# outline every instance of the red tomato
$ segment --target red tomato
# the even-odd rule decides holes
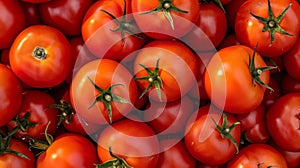
[[[235,24],[235,32],[237,37],[241,43],[250,47],[253,48],[258,44],[257,51],[262,55],[268,57],[276,57],[281,55],[289,50],[297,41],[300,29],[300,7],[296,0],[252,0],[250,1],[246,1],[240,8],[237,14]]]
[[[56,138],[47,150],[38,157],[37,162],[37,168],[59,167],[60,168],[75,168],[79,167],[90,168],[94,168],[98,161],[96,148],[92,142],[87,138],[77,134],[70,133],[66,133]]]
[[[70,45],[68,41],[62,33],[56,29],[48,26],[42,25],[35,25],[29,27],[25,29],[18,35],[13,44],[10,51],[10,62],[13,72],[27,85],[38,88],[54,87],[63,82],[69,74],[71,70],[71,58],[72,50]]]
[[[300,80],[300,38],[299,38],[295,45],[289,51],[283,55],[283,58],[284,66],[288,74],[292,77],[298,80]]]
[[[195,28],[186,35],[183,38],[184,42],[189,41],[191,42],[187,43],[192,45],[190,46],[193,50],[200,51],[206,51],[215,49],[222,41],[226,34],[227,30],[227,22],[226,17],[224,13],[221,8],[212,3],[200,3],[200,9],[201,9],[199,14],[200,16],[197,23],[195,24],[199,27]]]
[[[289,74],[285,73],[285,74],[280,82],[280,87],[283,93],[284,94],[296,92],[300,92],[300,80],[297,80],[291,77]]]
[[[228,24],[228,27],[230,30],[234,30],[235,24],[235,19],[238,11],[241,5],[246,1],[248,0],[231,0],[231,2],[230,2],[224,6],[226,12],[226,16]]]
[[[51,1],[52,0],[23,0],[21,1],[32,3],[43,3]]]
[[[1,100],[0,107],[0,126],[3,126],[9,122],[17,113],[21,105],[22,101],[22,86],[18,79],[17,78],[9,68],[2,64],[0,64],[0,74],[1,78],[0,83],[0,91],[1,89],[0,96],[0,102]]]
[[[162,40],[158,40],[149,43],[140,50],[134,61],[134,69],[136,80],[141,89],[147,95],[152,99],[158,101],[168,102],[178,100],[183,96],[197,83],[198,69],[197,59],[195,54],[187,47],[181,43],[177,41]],[[150,70],[151,72],[147,71]]]
[[[25,13],[26,19],[26,24],[27,28],[29,26],[40,24],[41,24],[41,20],[39,11],[38,10],[38,4],[26,2],[24,1],[21,3]]]
[[[284,95],[276,100],[269,108],[267,112],[267,124],[269,132],[276,145],[285,150],[300,152],[300,145],[299,141],[300,133],[299,127],[300,115],[299,106],[300,108],[300,93],[290,93]]]
[[[279,86],[279,81],[274,78],[276,77],[271,76],[270,80],[269,81],[269,86],[275,91],[271,91],[267,90],[264,94],[264,97],[262,103],[264,106],[265,107],[267,108],[273,104],[277,99],[278,98],[282,95],[281,92],[281,90]]]
[[[0,19],[0,49],[7,48],[9,48],[18,34],[26,26],[26,21],[25,14],[22,7],[20,2],[17,0],[0,0],[0,12],[1,10]]]
[[[243,138],[245,138],[245,140],[251,143],[266,143],[269,139],[270,138],[267,127],[265,114],[266,112],[266,110],[264,106],[263,105],[259,105],[256,109],[248,113],[242,114],[237,115],[237,119],[240,121],[241,125],[241,131],[245,134]]]
[[[227,168],[236,168],[240,167],[247,168],[255,168],[253,167],[261,168],[278,167],[283,168],[287,168],[287,166],[286,162],[284,158],[279,152],[279,151],[270,146],[266,144],[251,144],[241,149],[241,151],[228,163]]]
[[[199,108],[198,113],[196,120],[192,117],[186,126],[186,130],[184,139],[188,150],[189,150],[193,157],[194,157],[199,161],[205,164],[214,166],[223,164],[230,160],[238,151],[238,147],[239,145],[241,132],[236,117],[230,114],[226,114],[219,110],[216,107],[207,105]]]
[[[91,0],[53,0],[46,3],[43,3],[39,5],[39,10],[41,18],[46,25],[52,26],[58,29],[63,33],[66,35],[70,36],[79,35],[81,32],[81,25],[85,14],[89,8],[93,3],[93,1]]]
[[[285,159],[289,168],[299,168],[300,164],[300,152],[293,152],[285,150],[279,149],[278,147],[278,150],[282,155]]]
[[[162,139],[164,140],[160,140],[160,146],[162,151],[159,155],[159,157],[158,164],[156,168],[195,168],[196,166],[196,159],[190,154],[185,145],[183,140],[173,139]],[[170,145],[170,144],[175,144],[171,146]]]
[[[235,45],[240,45],[240,43],[237,39],[236,35],[234,34],[228,34],[228,36],[227,34],[221,43],[218,47],[218,50],[220,50],[220,49]]]
[[[103,130],[100,135],[98,139],[98,155],[102,163],[108,161],[115,162],[116,166],[119,166],[118,161],[120,164],[120,159],[112,160],[115,158],[111,156],[109,152],[109,148],[111,148],[112,153],[117,156],[124,159],[127,163],[129,165],[135,168],[152,168],[157,166],[159,155],[159,144],[158,139],[151,127],[150,127],[145,123],[140,122],[127,119],[122,119],[110,125]]]
[[[115,61],[108,59],[100,59],[89,62],[85,65],[78,71],[73,80],[71,85],[70,92],[71,97],[70,97],[72,105],[75,110],[81,117],[88,122],[92,122],[98,124],[104,124],[115,121],[124,117],[133,109],[133,105],[137,98],[138,89],[136,84],[131,73],[121,64]]]
[[[55,104],[54,99],[48,94],[44,92],[35,90],[31,90],[23,92],[23,99],[22,104],[17,114],[16,118],[8,123],[7,125],[10,131],[16,127],[19,127],[19,130],[14,134],[19,140],[27,136],[32,137],[36,139],[45,139],[45,135],[43,134],[45,130],[48,123],[51,122],[48,128],[48,134],[55,134],[58,118],[58,113],[57,109],[51,108],[47,108],[51,105]]]
[[[1,148],[0,161],[0,167],[5,168],[35,168],[35,160],[36,160],[34,155],[28,147],[28,146],[21,141],[11,138],[9,144],[8,149],[19,153],[20,154],[21,154],[28,158],[24,158],[15,154],[9,153],[2,153],[2,150],[6,150]]]
[[[163,0],[148,1],[140,0],[132,0],[131,5],[134,18],[142,32],[153,38],[162,39],[178,38],[184,35],[191,30],[194,24],[198,21],[200,8],[198,0]],[[151,21],[151,24],[148,22]]]
[[[270,89],[267,85],[269,81],[270,76],[270,72],[262,69],[262,68],[267,66],[261,56],[250,48],[242,45],[237,45],[224,48],[218,51],[212,58],[206,68],[206,71],[204,75],[205,87],[207,93],[210,99],[215,105],[224,110],[231,113],[245,113],[249,112],[253,110],[262,102],[264,94],[267,86]]]
[[[137,28],[134,23],[130,22],[131,17],[126,15],[131,10],[128,5],[125,12],[124,3],[120,3],[120,0],[118,1],[105,0],[95,2],[89,9],[86,14],[82,26],[82,35],[85,42],[87,46],[92,53],[98,57],[103,58],[108,58],[113,59],[119,61],[123,60],[127,55],[139,49],[146,42],[136,33],[141,33],[135,29]],[[125,3],[130,4],[129,0]]]

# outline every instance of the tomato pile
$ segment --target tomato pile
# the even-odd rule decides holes
[[[220,168],[224,167],[231,168],[300,168],[300,0],[156,0],[152,1],[138,0],[0,0],[0,167],[11,168],[44,168],[48,167],[69,168],[131,168]]]

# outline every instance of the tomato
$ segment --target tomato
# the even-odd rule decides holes
[[[129,54],[139,49],[145,42],[143,38],[139,35],[140,31],[136,29],[135,23],[131,22],[131,17],[126,15],[131,10],[127,4],[131,4],[129,0],[126,0],[126,9],[124,4],[121,0],[117,1],[104,0],[95,2],[89,9],[86,14],[82,26],[82,36],[87,46],[91,52],[95,55],[100,58],[108,58],[113,59],[117,61],[121,61]]]
[[[300,146],[299,142],[300,132],[299,128],[300,114],[299,110],[300,104],[300,93],[290,93],[282,96],[275,101],[269,108],[267,112],[267,124],[269,132],[276,145],[285,150],[300,152]]]
[[[100,135],[97,142],[98,146],[97,148],[98,152],[98,156],[102,164],[110,161],[111,165],[123,167],[124,162],[111,156],[110,151],[115,155],[119,157],[124,159],[127,164],[135,168],[152,168],[157,166],[159,155],[159,144],[158,139],[151,127],[150,127],[145,123],[127,119],[122,119],[110,125],[103,130]]]
[[[221,43],[217,48],[219,50],[223,48],[224,48],[235,45],[240,45],[240,43],[237,39],[236,35],[234,34],[229,34],[225,36],[225,37]]]
[[[26,27],[30,27],[29,26],[41,24],[41,20],[39,11],[38,10],[38,4],[26,2],[25,1],[21,1],[23,2],[21,3],[24,10],[24,11],[26,18]]]
[[[190,154],[185,145],[183,140],[173,139],[162,139],[164,140],[160,140],[160,146],[162,151],[159,155],[159,158],[157,168],[195,168],[196,166],[196,159]],[[174,144],[174,142],[176,142],[175,145],[170,146],[170,144]]]
[[[223,164],[230,160],[238,151],[239,144],[241,132],[236,117],[230,114],[226,114],[221,111],[213,106],[207,105],[199,108],[198,113],[196,120],[193,119],[189,121],[185,128],[185,135],[184,140],[187,148],[194,158],[205,164],[214,166]]]
[[[20,141],[13,138],[9,141],[8,149],[18,153],[22,155],[22,157],[15,154],[11,153],[11,151],[7,153],[2,153],[2,145],[1,143],[0,162],[0,167],[11,168],[18,168],[22,167],[31,168],[35,168],[35,160],[36,160],[34,155],[26,144],[21,141]],[[1,141],[2,143],[2,138]]]
[[[83,136],[77,134],[71,133],[65,133],[55,139],[53,143],[47,148],[47,150],[38,157],[36,167],[39,168],[55,167],[66,168],[74,168],[81,167],[90,168],[94,168],[98,161],[96,148],[90,140]]]
[[[286,53],[283,56],[283,58],[284,66],[288,74],[292,77],[298,80],[300,80],[300,38],[299,38],[295,45]]]
[[[24,29],[26,25],[26,21],[25,14],[22,7],[20,2],[17,0],[1,0],[0,3],[0,9],[1,13],[0,18],[0,49],[7,48],[9,48],[20,31],[21,32],[23,28]]]
[[[300,152],[293,152],[285,150],[279,149],[277,149],[282,155],[285,159],[289,168],[298,168],[300,165]]]
[[[225,163],[224,165],[212,166],[203,164],[199,162],[197,165],[197,168],[226,168]]]
[[[48,123],[51,122],[48,128],[48,133],[54,134],[57,125],[58,117],[58,113],[57,109],[47,108],[55,103],[54,99],[48,94],[44,92],[35,90],[30,90],[23,93],[23,99],[22,104],[19,110],[15,119],[11,121],[7,124],[8,128],[11,130],[17,127],[19,130],[13,135],[19,139],[29,136],[36,139],[45,139],[45,135],[43,134],[45,130]]]
[[[241,151],[228,163],[227,168],[235,168],[239,167],[248,168],[252,168],[256,167],[259,168],[278,167],[283,168],[287,168],[287,166],[286,162],[284,158],[279,152],[279,151],[270,146],[266,144],[251,144],[241,149]]]
[[[7,49],[3,49],[1,53],[1,62],[0,60],[1,63],[6,65],[10,65],[9,60],[9,54],[10,48],[5,48]]]
[[[235,19],[238,11],[241,5],[246,1],[248,0],[231,0],[231,2],[230,2],[224,6],[224,8],[226,12],[226,16],[228,24],[228,26],[229,30],[234,30],[235,24]]]
[[[21,105],[22,101],[22,89],[23,89],[21,84],[17,78],[9,68],[2,64],[0,64],[0,74],[1,78],[0,83],[0,91],[1,89],[0,96],[0,102],[1,100],[0,107],[0,116],[1,114],[0,121],[0,126],[3,126],[9,122],[17,113]]]
[[[244,136],[245,140],[250,142],[251,143],[266,143],[269,139],[270,138],[267,127],[265,113],[266,113],[266,109],[263,105],[259,105],[256,109],[248,113],[242,114],[237,115],[237,119],[240,121],[241,125],[241,130],[244,134]]]
[[[265,107],[267,108],[273,104],[282,94],[281,92],[282,92],[279,86],[279,81],[272,76],[271,77],[269,81],[269,86],[274,90],[272,91],[267,91],[264,93],[264,97],[262,103],[264,106]]]
[[[241,43],[250,47],[253,48],[258,44],[257,51],[262,55],[268,57],[276,57],[281,55],[289,50],[297,41],[300,29],[300,7],[296,0],[250,0],[252,1],[247,1],[240,7],[238,12],[236,16],[235,25],[235,32],[237,37]]]
[[[140,50],[136,57],[134,61],[134,70],[135,78],[142,91],[152,99],[158,101],[168,102],[177,100],[186,94],[197,82],[196,78],[199,72],[198,67],[197,60],[196,56],[191,50],[181,43],[177,41],[165,40],[158,40],[149,43]],[[156,90],[156,93],[151,91]]]
[[[186,35],[183,38],[184,41],[190,41],[191,46],[190,46],[193,50],[200,51],[206,51],[215,49],[222,41],[226,34],[227,30],[227,22],[226,17],[224,13],[221,8],[212,3],[200,3],[200,9],[201,9],[199,13],[200,16],[197,23],[195,24],[199,27],[195,28]]]
[[[32,3],[43,3],[51,1],[52,0],[20,0],[22,1]]]
[[[291,77],[289,74],[285,73],[285,75],[283,75],[283,79],[280,82],[280,87],[283,93],[284,94],[285,94],[293,92],[300,92],[300,80],[297,80]]]
[[[159,39],[163,39],[178,38],[184,35],[191,30],[194,24],[198,21],[200,8],[198,0],[158,0],[152,1],[136,0],[132,0],[131,4],[133,16],[138,26],[141,30],[143,32],[147,35],[153,38]],[[151,21],[151,24],[148,22]]]
[[[86,12],[93,3],[93,1],[91,0],[75,0],[77,1],[71,0],[53,0],[48,2],[40,4],[39,6],[39,10],[42,21],[47,25],[52,26],[58,29],[63,33],[66,35],[70,36],[79,35],[81,32],[81,24],[83,20],[84,16]]]
[[[271,90],[273,89],[267,86],[270,76],[270,72],[266,70],[272,67],[267,67],[264,61],[261,56],[250,48],[242,45],[237,45],[224,48],[220,50],[213,56],[208,65],[204,74],[205,88],[209,98],[219,108],[231,113],[245,113],[249,112],[253,110],[262,102],[266,88],[266,87]]]
[[[85,120],[89,123],[90,122],[98,124],[106,124],[109,122],[111,123],[126,116],[133,108],[133,105],[137,98],[138,89],[136,84],[131,73],[121,64],[113,60],[107,59],[97,59],[86,64],[79,70],[73,79],[70,89],[70,97],[72,105],[76,112]]]
[[[188,118],[194,111],[194,106],[192,100],[188,96],[184,96],[179,100],[167,103],[160,103],[158,102],[152,103],[150,107],[144,111],[144,120],[147,121],[150,126],[154,129],[156,133],[163,134],[170,134],[183,133],[184,131],[184,127]]]
[[[42,25],[35,25],[27,28],[22,31],[16,38],[12,45],[10,52],[10,61],[11,67],[14,73],[26,84],[32,87],[41,88],[52,87],[56,86],[64,81],[69,74],[71,70],[71,59],[72,49],[68,41],[62,33],[56,29],[48,26]]]

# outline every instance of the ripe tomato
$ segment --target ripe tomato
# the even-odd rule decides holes
[[[291,77],[289,74],[285,73],[283,76],[282,80],[280,82],[280,87],[282,91],[283,94],[291,93],[296,92],[300,92],[300,80],[297,80]]]
[[[285,160],[278,150],[266,144],[251,144],[241,149],[241,151],[228,163],[227,168],[236,168],[240,167],[247,168],[255,168],[253,167],[261,168],[278,167],[283,168],[287,168],[287,165]]]
[[[81,32],[81,24],[83,20],[84,16],[86,12],[93,3],[93,1],[91,0],[75,0],[77,1],[71,0],[53,0],[48,2],[40,4],[39,6],[39,10],[42,21],[47,25],[52,26],[58,29],[63,33],[66,35],[70,36],[79,35]]]
[[[185,145],[183,140],[179,140],[175,138],[176,139],[164,139],[159,141],[162,152],[159,154],[159,158],[157,168],[195,168],[196,166],[196,159],[190,154]],[[171,146],[170,145],[170,144],[175,144]]]
[[[54,134],[56,129],[58,118],[58,113],[57,109],[51,108],[47,108],[51,105],[55,104],[54,99],[48,94],[44,92],[36,90],[31,90],[23,92],[23,99],[22,104],[17,114],[16,118],[8,123],[7,127],[11,130],[17,127],[20,129],[13,135],[19,139],[21,139],[27,136],[32,137],[36,139],[45,139],[45,135],[43,134],[45,130],[48,123],[51,122],[48,128],[48,133]]]
[[[238,154],[238,148],[240,140],[241,132],[236,117],[230,114],[226,114],[221,111],[213,106],[206,105],[199,108],[198,113],[196,120],[192,117],[192,121],[189,120],[185,128],[186,130],[184,139],[188,150],[189,150],[193,157],[194,157],[199,161],[205,164],[214,166],[223,164],[230,160],[237,152]]]
[[[120,158],[123,158],[127,163],[129,165],[135,168],[151,168],[156,167],[158,162],[159,154],[160,149],[158,139],[151,127],[150,127],[145,123],[127,119],[122,119],[106,127],[101,133],[98,139],[98,156],[103,164],[104,163],[110,161],[112,165],[123,167],[122,163],[125,164],[119,159],[113,160],[116,159],[110,155],[109,148],[110,148],[112,153]]]
[[[126,0],[126,9],[124,3],[120,0],[104,0],[95,2],[89,9],[86,14],[82,26],[82,35],[85,42],[87,46],[92,53],[98,57],[103,58],[108,58],[113,59],[119,61],[123,60],[127,55],[139,49],[145,42],[139,35],[135,34],[141,32],[136,29],[135,23],[131,22],[131,17],[126,15],[132,9],[128,8],[131,1]]]
[[[72,105],[75,110],[81,117],[88,122],[92,122],[98,124],[107,124],[122,118],[128,114],[133,108],[133,105],[137,98],[138,89],[136,84],[131,73],[121,64],[113,60],[107,59],[98,59],[88,63],[81,68],[77,73],[74,78],[71,84],[70,91],[70,97]]]
[[[36,160],[34,155],[27,145],[21,141],[20,141],[13,138],[9,141],[8,149],[19,153],[28,158],[21,157],[11,153],[10,152],[6,153],[2,153],[2,150],[6,150],[1,148],[3,147],[2,145],[4,144],[1,144],[0,161],[0,167],[5,168],[35,168],[35,160]],[[1,138],[1,142],[3,142],[2,140]]]
[[[295,45],[286,53],[283,56],[283,58],[284,66],[288,74],[292,77],[298,80],[300,80],[300,38],[299,38]]]
[[[22,99],[22,89],[23,89],[21,84],[17,78],[9,68],[2,64],[0,64],[0,74],[1,78],[0,83],[0,91],[1,89],[0,96],[0,122],[0,126],[3,126],[9,122],[17,113],[21,105]]]
[[[0,12],[1,10],[0,19],[0,49],[6,48],[10,47],[18,33],[22,31],[22,30],[26,25],[26,21],[25,14],[22,7],[20,2],[17,0],[0,0]]]
[[[264,94],[266,87],[270,89],[267,85],[269,81],[270,76],[270,72],[264,70],[268,70],[271,67],[267,67],[264,61],[261,56],[250,48],[242,45],[237,45],[224,48],[220,50],[213,56],[208,65],[204,74],[205,88],[210,99],[215,105],[224,110],[231,113],[245,113],[249,112],[253,110],[262,102]]]
[[[199,71],[196,55],[187,47],[181,43],[177,41],[165,40],[158,40],[149,43],[140,50],[136,57],[134,61],[134,72],[138,84],[143,91],[146,95],[150,96],[153,100],[167,102],[174,101],[184,96],[197,82],[197,78]],[[156,90],[156,93],[151,91]]]
[[[274,90],[273,92],[269,91],[265,91],[264,96],[262,103],[264,106],[265,107],[267,108],[273,104],[277,99],[278,98],[282,95],[281,90],[279,86],[279,81],[272,76],[271,77],[269,81],[269,86]]]
[[[246,1],[248,0],[231,0],[231,2],[230,2],[224,6],[224,8],[226,12],[226,16],[228,24],[228,26],[229,30],[230,30],[234,31],[235,23],[235,19],[238,11],[241,5]]]
[[[28,2],[22,1],[22,3],[21,3],[24,10],[24,11],[26,18],[26,27],[28,27],[34,25],[41,24],[40,14],[38,10],[38,4],[34,3],[30,3]]]
[[[268,57],[276,57],[281,55],[289,50],[295,43],[297,41],[300,29],[300,7],[296,0],[250,0],[252,1],[247,1],[240,7],[238,12],[236,16],[235,25],[235,32],[237,37],[241,43],[250,47],[254,48],[258,42],[258,45],[257,51],[262,55]]]
[[[90,168],[94,168],[98,161],[96,148],[90,140],[83,136],[76,134],[70,133],[66,133],[57,137],[51,145],[48,148],[45,152],[40,155],[37,160],[37,168],[59,167],[60,168],[75,168],[79,167]]]
[[[131,5],[134,18],[142,32],[153,38],[161,39],[172,38],[178,38],[184,35],[191,30],[194,24],[198,21],[200,8],[198,0],[158,0],[152,1],[136,0],[132,0]],[[151,21],[151,24],[148,22]]]
[[[35,25],[27,28],[22,31],[16,38],[12,45],[10,52],[10,61],[11,67],[14,73],[27,85],[38,88],[54,87],[64,81],[69,74],[71,70],[71,58],[72,50],[70,45],[68,41],[62,33],[56,29],[48,26],[42,25]]]
[[[52,0],[23,0],[21,1],[32,3],[43,3],[51,1]]]
[[[221,8],[220,8],[216,5],[212,3],[200,3],[200,9],[201,9],[199,14],[200,16],[196,24],[198,27],[189,32],[188,34],[183,37],[183,41],[191,41],[187,44],[190,44],[192,49],[198,51],[203,51],[214,50],[222,41],[226,34],[227,30],[227,22],[226,17],[224,13]]]
[[[284,95],[276,100],[276,102],[272,104],[269,108],[267,112],[267,124],[269,132],[276,145],[285,150],[300,152],[300,146],[299,142],[300,132],[299,128],[300,114],[299,108],[300,106],[300,93],[290,93]]]

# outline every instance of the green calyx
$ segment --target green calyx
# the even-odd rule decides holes
[[[249,70],[251,74],[253,80],[254,86],[256,86],[256,82],[257,83],[264,87],[268,89],[272,92],[274,91],[271,87],[266,84],[260,79],[260,75],[265,71],[273,69],[275,69],[278,67],[276,66],[268,66],[256,68],[255,65],[255,58],[257,46],[256,44],[256,48],[255,46],[254,51],[252,57],[251,57],[249,53]]]
[[[182,13],[188,13],[188,11],[182,10],[173,5],[173,0],[157,0],[160,2],[158,6],[155,8],[149,11],[147,11],[140,14],[149,14],[158,12],[163,11],[163,12],[165,16],[169,22],[171,26],[171,28],[174,30],[175,29],[174,24],[173,17],[172,19],[171,11]]]
[[[73,107],[69,103],[64,100],[60,100],[59,104],[54,104],[49,106],[48,108],[55,108],[62,112],[61,113],[59,116],[58,123],[57,122],[57,127],[59,127],[62,122],[64,122],[69,125],[72,120],[73,116],[75,113]]]
[[[112,107],[111,102],[117,102],[131,104],[130,101],[127,100],[118,96],[113,94],[112,92],[112,88],[118,86],[124,86],[121,84],[115,84],[111,85],[108,89],[105,90],[101,88],[97,85],[88,77],[88,78],[91,83],[95,88],[96,90],[100,92],[96,97],[92,104],[90,105],[88,109],[92,108],[97,102],[103,102],[107,109],[110,123],[112,123]]]
[[[239,153],[239,148],[238,144],[235,139],[234,139],[230,133],[231,133],[231,132],[235,127],[236,126],[240,124],[240,122],[236,122],[231,125],[229,125],[227,124],[228,120],[227,121],[227,116],[224,112],[223,115],[222,125],[220,127],[214,119],[212,119],[215,125],[217,130],[220,134],[223,139],[228,139],[232,142],[236,149],[236,154]]]
[[[126,0],[124,0],[124,10],[122,15],[120,19],[117,18],[112,14],[105,10],[101,9],[100,11],[105,13],[112,18],[114,22],[118,25],[116,29],[111,29],[112,32],[120,32],[123,44],[124,44],[125,34],[126,33],[127,33],[141,39],[143,39],[142,37],[135,33],[136,32],[134,31],[139,32],[136,26],[133,25],[133,20],[129,21],[126,20],[126,15],[127,9],[126,4]]]
[[[33,127],[37,125],[38,124],[42,124],[38,122],[33,122],[29,121],[30,113],[31,112],[26,112],[23,118],[19,118],[17,115],[13,120],[14,121],[18,124],[17,125],[14,129],[21,130],[23,132],[27,132],[30,127]]]
[[[264,163],[258,163],[257,166],[257,168],[261,168],[262,167]],[[274,166],[267,166],[267,168],[272,168]]]
[[[279,25],[282,20],[284,17],[286,13],[291,6],[291,4],[290,4],[283,10],[279,16],[275,17],[273,12],[272,9],[271,5],[270,0],[268,0],[268,18],[264,18],[256,15],[251,12],[249,13],[259,21],[264,24],[262,31],[263,32],[269,31],[271,39],[270,44],[271,47],[275,39],[275,33],[277,32],[285,35],[292,36],[294,35],[287,32]]]
[[[119,157],[114,154],[113,155],[112,149],[113,148],[109,147],[109,152],[110,154],[114,159],[108,161],[101,164],[95,164],[96,168],[134,168],[129,165],[128,164],[125,160],[125,159]]]
[[[135,80],[141,80],[148,81],[149,83],[147,87],[143,92],[140,97],[140,98],[146,94],[152,87],[155,87],[156,91],[160,101],[162,101],[161,94],[161,89],[163,86],[162,79],[160,78],[159,65],[159,58],[156,63],[156,66],[154,70],[152,71],[147,67],[141,64],[139,64],[140,66],[144,68],[144,69],[148,74],[148,76],[143,77],[139,78],[135,78]]]

